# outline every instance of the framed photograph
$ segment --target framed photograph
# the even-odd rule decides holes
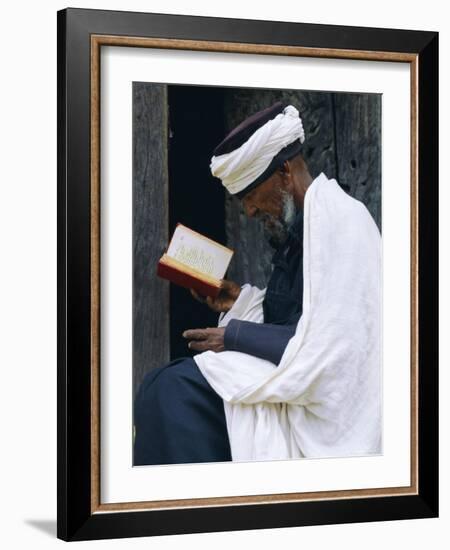
[[[58,537],[66,541],[438,517],[438,32],[78,9],[58,11]]]

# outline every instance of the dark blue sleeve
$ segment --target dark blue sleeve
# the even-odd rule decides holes
[[[264,359],[278,365],[289,340],[295,334],[297,323],[288,325],[264,323],[259,323],[235,319],[231,319],[226,327],[224,335],[224,345],[226,350],[238,351]]]

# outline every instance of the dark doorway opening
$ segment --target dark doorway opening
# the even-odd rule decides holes
[[[225,217],[225,193],[220,181],[212,176],[209,167],[213,149],[223,139],[225,131],[224,116],[224,89],[213,87],[168,85],[169,126],[169,235],[172,235],[176,225],[179,222],[221,243],[226,243]],[[185,329],[217,326],[218,314],[194,299],[189,290],[170,284],[170,349],[171,359],[182,356],[193,356],[196,352],[188,350],[186,339],[181,336]]]

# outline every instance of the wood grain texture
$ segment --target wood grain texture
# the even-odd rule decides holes
[[[379,50],[381,51],[346,48],[332,48],[296,46],[239,42],[226,42],[214,40],[195,40],[172,38],[126,36],[93,34],[91,39],[98,45],[109,45],[183,50],[219,52],[229,52],[253,54],[268,54],[272,55],[348,59],[357,59],[382,61],[413,62],[416,57],[416,53]]]
[[[133,387],[135,392],[147,371],[168,362],[170,354],[169,311],[169,289],[163,280],[156,276],[157,263],[168,242],[168,156],[167,86],[163,84],[147,84],[134,82],[133,87]]]
[[[337,170],[337,179],[341,186],[351,195],[365,204],[370,211],[381,232],[381,94],[341,94],[333,93],[335,119]]]

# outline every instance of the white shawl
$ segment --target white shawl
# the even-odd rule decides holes
[[[197,365],[214,390],[223,398],[227,426],[233,461],[350,456],[379,454],[381,449],[381,238],[379,230],[365,205],[342,190],[335,179],[328,179],[322,172],[308,187],[304,202],[303,266],[304,270],[303,312],[298,322],[295,335],[290,339],[278,366],[269,361],[236,351],[205,351],[194,356]],[[218,326],[225,326],[233,318],[263,323],[262,303],[266,290],[244,283],[239,297],[228,312],[219,316]]]

